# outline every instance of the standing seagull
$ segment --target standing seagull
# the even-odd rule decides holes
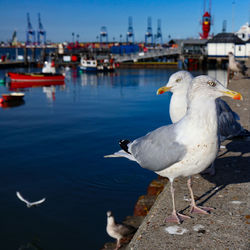
[[[42,203],[47,199],[45,198],[44,198],[38,201],[32,202],[30,202],[23,198],[21,194],[19,194],[21,193],[17,191],[16,194],[18,198],[22,201],[26,203],[27,207],[30,208],[30,207],[38,205]]]
[[[173,123],[177,122],[184,117],[187,111],[188,101],[188,90],[192,83],[193,76],[189,72],[185,71],[179,71],[171,75],[168,82],[165,86],[158,89],[157,94],[162,94],[170,90],[173,93],[171,97],[169,111],[171,120]],[[221,142],[227,139],[230,139],[236,136],[250,136],[249,132],[241,126],[237,120],[240,120],[238,114],[233,111],[225,101],[218,97],[215,102],[216,102],[216,107],[218,118],[218,124],[220,139]]]
[[[135,232],[137,230],[133,227],[125,224],[116,224],[114,217],[111,212],[112,211],[108,211],[107,214],[107,225],[106,230],[109,236],[116,239],[117,240],[117,244],[115,250],[119,249],[121,247],[121,243],[120,242],[122,238],[131,234]]]
[[[239,72],[243,74],[245,77],[246,73],[247,69],[249,69],[245,66],[244,62],[240,62],[236,61],[233,53],[231,52],[230,51],[228,55],[229,57],[229,62],[228,69],[234,72]]]
[[[229,90],[216,80],[207,76],[200,76],[193,79],[188,94],[188,106],[186,114],[179,122],[166,126],[161,127],[131,142],[124,140],[120,141],[121,150],[113,154],[105,157],[125,157],[136,162],[142,167],[151,170],[164,177],[168,177],[170,181],[173,206],[172,215],[165,220],[168,222],[174,222],[181,223],[184,219],[191,218],[177,212],[175,208],[174,193],[173,183],[174,179],[180,176],[188,176],[188,186],[191,196],[191,212],[207,214],[212,208],[198,207],[195,203],[194,197],[191,185],[191,176],[199,173],[206,169],[215,159],[218,152],[219,142],[217,130],[218,125],[217,118],[215,99],[221,96],[228,96],[234,99],[243,99],[239,93]]]

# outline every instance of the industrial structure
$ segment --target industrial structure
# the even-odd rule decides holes
[[[102,26],[101,28],[100,35],[100,42],[102,43],[103,42],[103,38],[106,38],[106,42],[108,42],[108,36],[107,27],[106,26]]]
[[[126,35],[126,39],[127,43],[130,42],[134,43],[134,36],[133,25],[133,21],[131,15],[128,20],[128,30]]]
[[[160,43],[161,45],[163,41],[161,27],[161,19],[158,19],[157,22],[157,31],[154,38],[155,43]]]
[[[147,30],[145,36],[145,44],[149,43],[148,42],[148,39],[151,39],[151,44],[153,44],[153,36],[152,25],[152,21],[151,17],[148,17],[147,22]]]
[[[46,32],[41,22],[40,13],[38,13],[38,24],[37,39],[37,43],[38,45],[42,44],[45,45],[46,43]],[[42,37],[43,39],[40,38]]]
[[[209,0],[209,10],[206,10],[206,1],[208,0],[204,0],[204,13],[202,19],[202,33],[200,33],[200,39],[207,39],[209,38],[209,34],[212,22],[211,21],[211,0]]]
[[[27,15],[27,23],[26,38],[26,44],[29,45],[33,43],[34,45],[35,43],[35,31],[32,26],[30,21],[30,17],[28,12]]]

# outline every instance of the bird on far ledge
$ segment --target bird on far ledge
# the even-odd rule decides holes
[[[236,61],[235,58],[234,54],[231,52],[229,52],[228,56],[229,56],[228,73],[229,76],[230,72],[230,71],[238,73],[240,73],[244,76],[246,76],[246,73],[247,69],[248,69],[243,61]]]
[[[111,211],[107,211],[107,223],[106,230],[109,236],[116,239],[117,241],[116,247],[115,250],[119,249],[121,246],[121,239],[127,236],[129,236],[135,233],[136,229],[133,227],[129,225],[123,224],[118,224],[116,223]]]
[[[104,156],[107,157],[124,157],[136,162],[142,167],[155,172],[157,174],[168,178],[170,182],[173,209],[171,215],[166,218],[166,222],[175,222],[180,224],[183,220],[191,218],[176,211],[175,204],[174,190],[173,185],[174,179],[181,176],[188,177],[187,183],[191,197],[191,208],[190,212],[196,213],[207,214],[213,208],[205,207],[198,207],[195,201],[193,192],[191,179],[192,175],[200,173],[206,169],[215,159],[217,155],[219,147],[218,129],[218,125],[215,99],[222,96],[228,96],[237,100],[242,100],[240,93],[227,89],[217,80],[207,76],[203,75],[194,78],[188,93],[188,106],[186,114],[181,120],[176,123],[161,127],[133,141],[125,140],[120,141],[121,150],[111,155]]]

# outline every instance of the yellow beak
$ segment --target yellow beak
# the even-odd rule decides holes
[[[236,100],[243,100],[243,98],[241,94],[237,92],[230,90],[226,91],[222,91],[222,93],[226,96],[228,96]]]
[[[157,95],[162,94],[168,91],[170,91],[171,87],[164,86],[164,87],[159,88],[157,91]]]

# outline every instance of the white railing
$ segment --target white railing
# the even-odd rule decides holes
[[[119,55],[113,54],[113,56],[116,62],[120,62],[133,61],[135,62],[141,59],[156,58],[158,57],[172,55],[181,54],[181,49],[177,48],[160,48],[162,49],[156,48],[158,49],[151,49],[146,52],[139,52],[127,54]]]

